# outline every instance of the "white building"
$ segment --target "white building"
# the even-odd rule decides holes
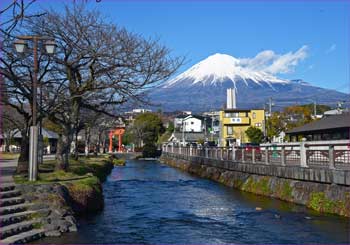
[[[184,132],[203,132],[203,118],[199,116],[191,115],[190,115],[183,119],[183,128]]]

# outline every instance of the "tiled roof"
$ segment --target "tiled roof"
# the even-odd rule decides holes
[[[321,119],[317,121],[314,121],[310,123],[304,125],[287,131],[287,134],[298,133],[312,131],[325,130],[339,128],[350,128],[350,113],[344,113],[344,114],[328,116]]]

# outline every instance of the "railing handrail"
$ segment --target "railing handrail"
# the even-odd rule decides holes
[[[293,166],[308,167],[312,166],[317,167],[327,167],[331,169],[345,168],[350,171],[350,140],[337,140],[339,141],[313,142],[299,142],[272,144],[263,144],[258,148],[254,147],[246,149],[246,147],[207,147],[203,146],[199,147],[193,146],[177,146],[169,144],[163,144],[163,148],[164,152],[167,152],[191,157],[195,156],[223,160],[230,160],[238,162],[250,163],[254,164],[258,162],[269,165],[271,164],[285,166],[291,165]]]

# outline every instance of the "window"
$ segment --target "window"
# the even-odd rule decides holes
[[[252,114],[252,118],[255,119],[256,119],[256,113],[254,111]]]
[[[228,135],[232,135],[233,133],[233,127],[232,126],[228,126],[227,129],[227,133]]]

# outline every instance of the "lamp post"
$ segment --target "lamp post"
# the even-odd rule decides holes
[[[14,42],[15,48],[18,53],[25,53],[27,46],[27,41],[33,41],[33,50],[34,62],[32,90],[33,99],[32,104],[32,126],[30,127],[29,158],[29,181],[36,181],[37,177],[38,167],[38,137],[37,114],[37,84],[38,62],[38,45],[39,41],[43,42],[47,54],[53,54],[55,49],[56,44],[52,38],[40,36],[18,36],[16,41]],[[40,151],[42,152],[41,148]],[[42,154],[41,152],[41,158]]]

